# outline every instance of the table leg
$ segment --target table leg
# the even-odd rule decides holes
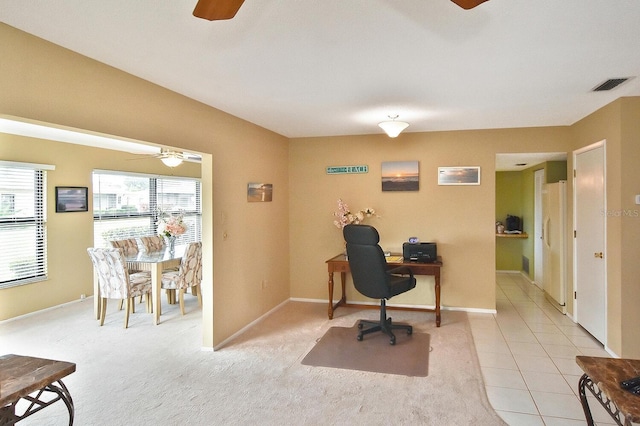
[[[28,417],[53,404],[61,399],[67,408],[69,415],[69,426],[72,426],[74,422],[74,404],[70,393],[62,381],[58,380],[57,382],[50,383],[43,388],[37,391],[37,393],[23,396],[21,399],[28,403],[21,414],[15,411],[20,399],[4,407],[0,408],[0,425],[14,425]],[[52,398],[43,397],[46,391],[58,395]]]
[[[346,272],[341,272],[341,288],[342,294],[339,304],[346,304],[346,292],[345,288],[346,282]]]
[[[590,382],[590,378],[587,374],[583,374],[579,380],[578,388],[579,394],[580,399],[588,426],[594,426],[592,415],[589,407],[587,398],[585,390],[588,382]]]
[[[160,320],[161,310],[161,278],[163,266],[162,263],[154,263],[151,268],[152,290],[153,313],[155,325],[159,324]]]
[[[440,327],[441,323],[440,300],[440,276],[438,271],[435,276],[435,303],[436,323],[436,327]]]
[[[96,320],[100,320],[100,308],[101,310],[100,297],[99,284],[97,275],[94,270],[93,279],[93,289],[94,287],[93,295],[94,311],[94,315]]]
[[[329,296],[328,317],[330,320],[333,319],[333,293],[334,287],[333,272],[329,272],[328,275],[328,290]]]

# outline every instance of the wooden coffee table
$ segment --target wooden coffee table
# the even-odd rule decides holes
[[[69,413],[69,425],[73,425],[74,415],[73,401],[68,390],[60,379],[76,371],[76,364],[68,362],[10,354],[0,356],[0,425],[12,425],[60,400],[64,402]],[[20,400],[28,401],[28,406],[21,414],[16,412],[17,405]]]

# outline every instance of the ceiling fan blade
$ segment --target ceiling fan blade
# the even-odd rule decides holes
[[[193,15],[200,18],[212,21],[217,20],[227,20],[233,18],[245,0],[199,0],[193,12]]]
[[[471,9],[475,7],[488,0],[450,0],[453,2],[464,9]]]

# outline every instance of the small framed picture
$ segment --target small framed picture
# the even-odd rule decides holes
[[[248,183],[247,190],[247,202],[272,202],[273,184],[261,183]]]
[[[84,212],[88,211],[88,187],[82,187],[56,186],[55,190],[56,212]]]
[[[471,166],[469,167],[438,167],[438,185],[480,185],[480,167]]]

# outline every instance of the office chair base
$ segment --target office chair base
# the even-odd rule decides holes
[[[412,326],[403,324],[393,324],[392,319],[386,317],[386,305],[384,300],[381,301],[380,319],[379,322],[367,320],[360,320],[358,324],[358,329],[360,330],[357,336],[357,341],[362,341],[364,336],[364,335],[380,331],[386,333],[390,338],[390,344],[395,345],[396,341],[396,337],[393,332],[393,330],[406,330],[407,335],[411,335],[413,330]],[[369,328],[364,328],[365,325],[370,326]]]

